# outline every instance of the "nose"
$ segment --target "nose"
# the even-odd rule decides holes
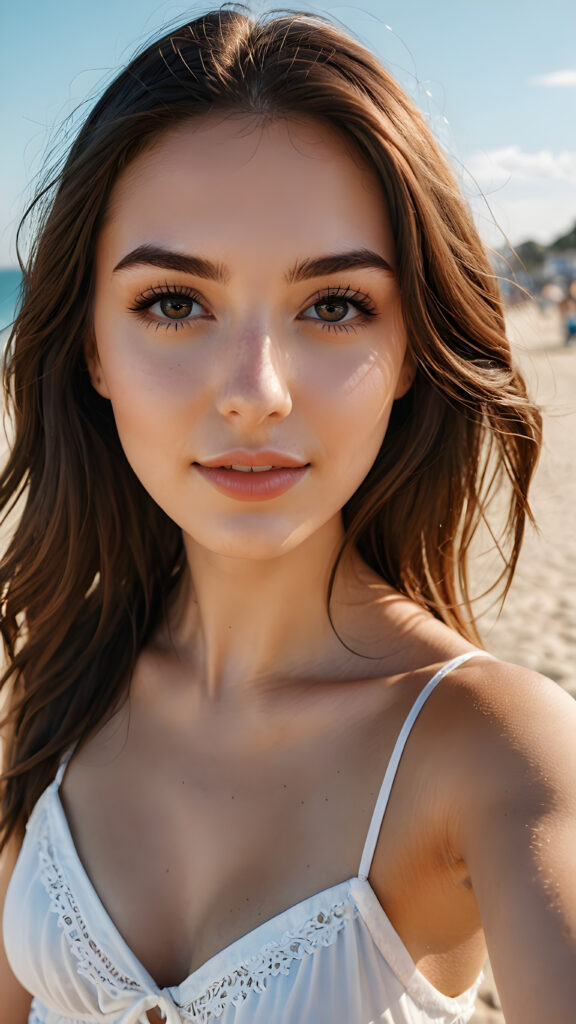
[[[269,331],[262,328],[245,329],[231,344],[229,352],[220,369],[220,384],[216,404],[220,414],[248,427],[255,427],[269,419],[282,420],[288,416],[292,408],[292,400],[285,373],[286,358],[274,345]]]

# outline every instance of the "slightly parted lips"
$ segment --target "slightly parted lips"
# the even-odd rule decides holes
[[[261,473],[270,471],[281,468],[287,468],[289,467],[272,466],[274,465],[266,466],[256,466],[234,465],[226,466],[219,467],[224,469],[237,471],[247,473]]]
[[[228,453],[203,463],[197,462],[193,463],[195,471],[226,496],[235,500],[249,502],[270,500],[279,497],[306,476],[311,463],[305,463],[275,452],[248,456],[244,452],[239,460],[237,453]]]
[[[197,460],[197,464],[206,468],[216,468],[246,472],[261,472],[279,469],[294,468],[305,468],[309,463],[296,457],[277,452],[264,451],[259,453],[235,452],[226,453],[211,459]]]

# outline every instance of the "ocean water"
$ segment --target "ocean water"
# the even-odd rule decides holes
[[[18,290],[21,279],[21,273],[19,269],[15,268],[0,268],[0,335],[4,339],[13,320],[15,315],[18,297]]]

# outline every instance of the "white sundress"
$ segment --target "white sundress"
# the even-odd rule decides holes
[[[367,879],[391,789],[408,735],[425,701],[443,677],[469,659],[488,654],[473,650],[446,663],[420,692],[399,733],[376,803],[357,875],[312,895],[263,923],[210,958],[179,985],[160,988],[124,941],[98,896],[77,853],[59,795],[59,787],[68,760],[63,761],[54,780],[41,795],[28,822],[25,839],[8,888],[3,921],[5,949],[14,974],[33,997],[28,1024],[148,1024],[146,1011],[157,1007],[169,1024],[431,1024],[466,1024],[472,1017],[479,980],[459,997],[448,997],[437,990],[419,971],[387,917]]]

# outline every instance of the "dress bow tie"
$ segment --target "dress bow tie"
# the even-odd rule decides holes
[[[167,1024],[183,1024],[175,1004],[169,995],[164,991],[157,994],[150,994],[140,997],[121,1018],[118,1024],[150,1024],[146,1014],[148,1010],[157,1010],[163,1017]]]

